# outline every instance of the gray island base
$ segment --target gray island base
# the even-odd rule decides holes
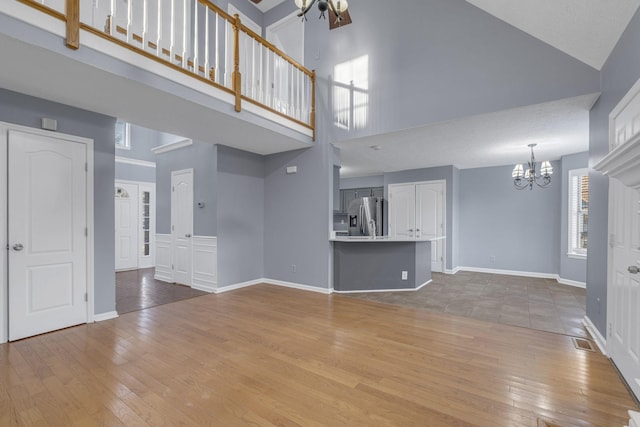
[[[353,240],[347,238],[333,240],[333,254],[334,290],[339,292],[416,290],[431,280],[431,240],[407,241],[363,239]],[[406,280],[403,280],[403,272],[406,272]]]

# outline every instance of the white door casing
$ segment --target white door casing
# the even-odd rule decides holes
[[[56,134],[21,130],[8,130],[8,237],[9,341],[87,322],[89,318],[88,299],[90,270],[89,231],[88,186],[93,184],[88,178],[88,144]]]
[[[116,271],[129,270],[138,268],[139,236],[139,196],[138,185],[117,181],[116,180],[115,185],[116,190],[115,199],[115,266]]]
[[[445,181],[436,181],[416,184],[416,237],[443,237],[445,228],[444,217],[445,185]],[[431,258],[432,256],[431,269],[432,272],[444,272],[444,251],[445,239],[439,239],[432,242]]]
[[[297,16],[299,12],[297,11],[266,27],[266,39],[300,64],[304,64],[304,21]]]
[[[636,396],[640,396],[640,327],[640,273],[633,274],[634,268],[640,268],[640,193],[624,185],[616,179],[610,177],[609,206],[609,247],[608,307],[607,314],[608,319],[607,344],[609,354]]]
[[[193,212],[193,169],[186,169],[188,170],[173,171],[171,177],[172,190],[171,195],[172,250],[173,280],[174,282],[191,286],[192,256]]]
[[[411,184],[396,185],[389,185],[389,215],[388,234],[395,239],[411,239],[415,238],[415,185]]]

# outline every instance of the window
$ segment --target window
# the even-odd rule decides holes
[[[586,257],[587,253],[587,239],[589,188],[588,173],[588,169],[569,170],[569,256]]]
[[[119,120],[116,122],[115,133],[115,144],[116,148],[121,149],[130,149],[130,127],[129,123]]]

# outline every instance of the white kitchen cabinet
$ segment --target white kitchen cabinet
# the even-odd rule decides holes
[[[444,254],[446,230],[445,223],[445,181],[430,181],[426,182],[395,184],[389,185],[389,210],[388,233],[392,238],[407,239],[405,238],[418,239],[427,237],[435,238],[431,252],[432,260],[432,271],[439,272],[444,272]]]

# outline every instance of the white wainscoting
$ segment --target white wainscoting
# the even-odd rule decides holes
[[[173,282],[172,261],[172,238],[170,234],[156,234],[155,241],[155,255],[156,259],[155,270],[155,274],[154,278],[157,280],[171,283]]]
[[[209,236],[193,236],[192,241],[192,255],[193,259],[192,270],[192,288],[208,292],[215,292],[217,288],[217,238]]]

